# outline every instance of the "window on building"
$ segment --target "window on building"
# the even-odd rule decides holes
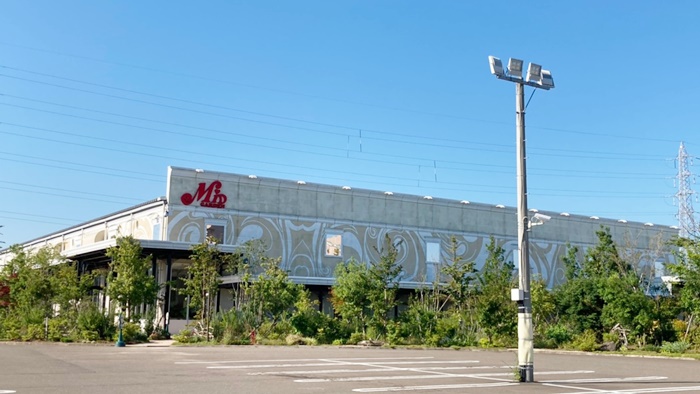
[[[426,262],[433,263],[440,263],[440,254],[441,250],[440,246],[440,242],[436,240],[431,240],[426,242]]]
[[[161,240],[161,226],[160,222],[158,222],[153,224],[153,228],[152,239],[157,240]]]
[[[654,264],[654,277],[659,278],[665,275],[665,265],[664,261],[656,261]]]
[[[206,235],[207,239],[211,238],[215,239],[218,244],[223,244],[225,240],[225,226],[222,224],[210,223],[206,223]]]
[[[333,256],[342,257],[342,234],[338,233],[331,233],[326,235],[325,242],[325,256]]]

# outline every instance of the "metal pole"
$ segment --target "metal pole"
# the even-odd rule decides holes
[[[525,121],[524,88],[523,83],[516,83],[516,110],[517,186],[518,191],[517,200],[519,271],[519,289],[523,294],[523,300],[518,303],[518,354],[520,382],[534,382],[534,368],[533,364],[534,352],[533,340],[532,309],[530,293],[530,269],[528,247],[528,224],[526,166]]]

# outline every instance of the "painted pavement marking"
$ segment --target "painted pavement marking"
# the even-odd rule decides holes
[[[297,379],[293,382],[302,383],[340,382],[382,381],[392,380],[434,379],[459,378],[484,378],[501,376],[512,377],[512,373],[508,372],[504,373],[497,373],[458,374],[444,373],[446,374],[417,375],[376,376],[353,377],[343,378],[325,378]],[[547,374],[547,375],[562,374],[575,374],[594,373],[594,371],[584,370],[577,370],[575,371],[551,371],[539,372],[538,375]],[[512,382],[512,378],[508,380]]]
[[[371,388],[365,388],[353,389],[354,392],[363,392],[367,393],[372,392],[389,392],[431,390],[463,389],[472,388],[490,388],[519,385],[518,383],[510,382],[498,382],[494,383],[485,383],[463,384],[441,385],[417,386],[401,386],[393,387]]]
[[[317,361],[323,361],[320,363],[305,363],[283,364],[263,364],[241,365],[219,365],[207,366],[208,369],[243,369],[266,368],[279,368],[294,367],[317,366],[340,365],[363,365],[372,366],[395,365],[437,364],[453,364],[476,363],[480,361],[472,360],[448,361],[384,361],[373,363],[358,363],[338,361],[317,359]]]
[[[318,370],[311,371],[315,374],[331,374],[335,373],[340,374],[347,373],[370,372],[382,372],[405,371],[416,371],[416,368],[394,368],[390,369],[382,368],[369,368],[367,369],[340,369]],[[506,366],[456,366],[452,367],[423,367],[418,370],[425,371],[437,371],[460,370],[496,369],[512,369],[512,367]],[[309,370],[299,370],[295,371],[279,371],[257,372],[251,372],[247,375],[255,376],[264,375],[295,374],[309,373]]]
[[[259,360],[236,360],[214,361],[183,361],[175,362],[175,364],[185,365],[188,364],[216,364],[239,363],[250,363],[254,362],[258,363],[271,362],[293,362],[297,361],[299,362],[318,361],[321,359],[313,358],[308,358],[304,359],[281,359]],[[370,358],[333,358],[332,360],[348,361],[375,360],[381,361],[382,360],[418,360],[433,359],[436,357],[428,356],[423,356],[421,357],[404,357]]]

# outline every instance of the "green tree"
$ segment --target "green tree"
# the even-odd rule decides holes
[[[344,263],[338,264],[334,272],[335,282],[331,290],[331,302],[336,313],[357,332],[361,332],[365,335],[365,330],[368,320],[368,315],[370,303],[369,297],[370,279],[370,274],[367,266],[352,259]]]
[[[600,341],[604,332],[609,331],[618,324],[642,342],[644,342],[647,335],[651,334],[658,322],[654,317],[659,314],[654,312],[654,302],[644,292],[645,287],[632,265],[621,256],[608,228],[601,227],[597,232],[598,243],[587,251],[582,262],[576,262],[576,250],[570,247],[564,260],[567,271],[567,282],[555,289],[558,309],[564,321],[579,333],[589,330],[595,331]]]
[[[475,264],[473,261],[465,261],[457,252],[458,243],[455,237],[452,237],[450,250],[451,256],[451,262],[442,266],[441,273],[445,280],[445,284],[442,290],[447,297],[446,301],[450,303],[452,307],[460,313],[472,309],[470,304],[474,291],[473,282],[477,280]]]
[[[380,258],[378,262],[371,264],[368,274],[369,284],[367,296],[369,302],[368,306],[371,312],[369,323],[374,330],[374,334],[380,337],[386,334],[386,330],[389,319],[389,313],[397,304],[397,296],[402,266],[397,262],[398,254],[398,244],[395,244],[387,234],[384,241],[384,245],[381,250],[377,250],[380,254]]]
[[[259,321],[268,320],[273,327],[279,322],[290,317],[294,310],[294,306],[300,298],[308,298],[308,294],[303,285],[293,283],[289,278],[287,272],[280,268],[281,258],[260,257],[260,261],[261,273],[253,277],[250,283],[246,284],[245,293],[250,306],[255,312],[258,317]]]
[[[492,235],[487,246],[488,256],[482,269],[477,275],[478,283],[476,299],[476,314],[480,326],[490,344],[498,343],[496,341],[507,342],[514,338],[517,325],[517,305],[510,300],[510,289],[515,286],[515,279],[513,275],[514,268],[513,263],[505,260],[505,250],[497,244]]]
[[[671,273],[679,278],[679,282],[674,288],[674,298],[678,300],[678,304],[685,317],[687,324],[687,328],[682,339],[686,340],[688,335],[697,324],[698,316],[700,316],[700,241],[696,239],[678,238],[672,242],[681,249],[676,253],[677,263],[673,264],[667,264],[667,268]]]
[[[18,246],[13,246],[10,252],[14,256],[0,271],[0,337],[7,339],[15,339],[31,340],[44,338],[44,318],[60,320],[65,328],[64,333],[68,334],[78,318],[79,306],[88,294],[91,284],[91,276],[85,275],[78,281],[78,273],[75,264],[67,261],[53,248],[45,247],[33,253]]]
[[[107,296],[117,301],[122,310],[126,312],[126,318],[130,319],[134,317],[135,308],[143,304],[151,306],[155,304],[159,287],[154,277],[148,273],[151,263],[151,256],[143,256],[143,251],[139,241],[130,236],[116,238],[116,246],[108,248],[106,254],[111,260],[109,264],[109,273],[107,277]]]

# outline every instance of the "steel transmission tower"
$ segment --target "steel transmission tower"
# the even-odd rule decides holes
[[[683,142],[681,142],[677,159],[678,175],[677,173],[678,189],[676,196],[678,203],[678,212],[677,216],[679,221],[679,233],[680,237],[686,238],[697,235],[694,210],[692,203],[692,197],[695,193],[690,184],[693,179],[693,175],[690,170],[690,166],[689,159],[693,160],[686,152]]]

